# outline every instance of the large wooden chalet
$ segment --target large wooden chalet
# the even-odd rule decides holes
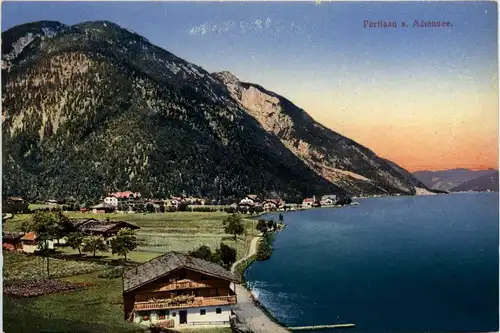
[[[231,312],[230,305],[237,303],[236,295],[230,287],[231,283],[240,283],[239,279],[229,271],[214,263],[175,252],[169,252],[161,256],[126,271],[123,276],[123,294],[125,319],[134,322],[148,325],[154,323],[158,323],[166,327],[179,327],[195,325],[206,325],[229,326]]]
[[[92,235],[102,236],[106,238],[116,235],[118,231],[124,228],[128,228],[134,230],[139,229],[139,227],[124,221],[112,221],[108,220],[104,221],[92,218],[88,219],[77,219],[71,220],[76,229],[85,234]]]

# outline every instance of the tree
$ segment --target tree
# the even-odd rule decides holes
[[[220,246],[220,250],[222,262],[227,266],[225,267],[230,267],[230,265],[236,261],[236,249],[232,248],[225,244],[221,243]]]
[[[134,231],[128,228],[124,228],[119,231],[115,238],[111,240],[111,246],[112,254],[116,254],[123,255],[125,260],[127,260],[127,254],[135,249],[138,245],[138,241],[136,235]]]
[[[59,240],[62,238],[75,231],[75,227],[74,226],[70,221],[68,217],[61,212],[57,212],[59,213],[56,213],[55,225],[53,227],[52,234],[59,244]]]
[[[123,202],[119,202],[117,208],[117,210],[122,211],[127,211],[128,209],[128,204],[127,204]]]
[[[77,232],[70,234],[68,238],[67,243],[72,249],[77,249],[80,255],[82,254],[81,250],[82,250],[84,238],[83,234],[79,233],[80,232]]]
[[[96,251],[104,252],[108,250],[108,246],[106,244],[104,240],[101,236],[90,236],[84,238],[84,242],[83,251],[86,252],[92,252],[94,257],[96,256]]]
[[[181,211],[182,212],[187,211],[188,205],[188,203],[184,201],[182,202],[180,202],[177,206],[177,211]]]
[[[268,230],[269,229],[276,230],[276,222],[272,219],[270,219],[267,223]]]
[[[38,251],[45,255],[46,259],[46,264],[47,277],[50,278],[49,259],[48,253],[49,251],[49,241],[51,241],[56,237],[58,226],[58,221],[56,217],[53,213],[45,212],[36,212],[31,220],[24,221],[21,226],[22,230],[25,232],[34,232],[38,237],[38,242],[39,246]]]
[[[191,251],[187,254],[190,256],[208,261],[212,261],[213,254],[209,246],[205,245],[201,245],[198,249]]]
[[[140,213],[144,212],[145,211],[145,207],[143,203],[138,203],[136,206],[136,211]]]
[[[233,235],[235,242],[237,241],[237,236],[243,234],[245,230],[242,220],[240,216],[235,214],[233,214],[223,219],[224,233]]]
[[[236,260],[236,250],[222,243],[221,243],[219,249],[218,247],[214,253],[213,253],[211,261],[220,265],[226,268],[229,268]]]
[[[258,220],[258,222],[256,228],[258,230],[263,234],[265,234],[267,231],[268,230],[267,223],[265,220]]]
[[[149,213],[153,213],[155,212],[155,208],[153,204],[149,203],[145,205],[147,206],[145,207],[147,212]]]

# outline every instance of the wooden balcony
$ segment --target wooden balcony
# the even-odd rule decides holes
[[[184,302],[173,302],[170,300],[160,300],[140,302],[135,302],[135,310],[139,311],[144,310],[154,310],[171,309],[192,307],[209,306],[236,304],[237,300],[236,295],[229,296],[203,297],[195,297],[193,300]]]
[[[149,291],[159,292],[160,291],[168,291],[188,289],[216,288],[222,288],[227,286],[227,283],[223,283],[217,282],[207,283],[197,282],[186,280],[188,281],[181,281],[166,283],[168,284],[162,283],[153,283],[149,284]]]

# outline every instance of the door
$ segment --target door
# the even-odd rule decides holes
[[[179,313],[180,324],[186,324],[187,322],[187,310],[180,310]]]

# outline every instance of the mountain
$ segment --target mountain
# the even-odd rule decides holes
[[[498,192],[499,188],[499,176],[498,171],[495,171],[471,180],[465,182],[449,190],[453,192],[472,191],[478,192],[489,191],[494,191]]]
[[[492,173],[494,171],[493,169],[473,171],[473,170],[463,168],[455,169],[436,171],[417,171],[412,174],[429,188],[433,189],[438,190],[448,191],[457,186],[470,180]]]
[[[325,127],[317,122],[304,111],[285,98],[258,85],[240,81],[228,71],[214,74],[228,89],[231,95],[248,113],[254,117],[267,132],[278,137],[286,147],[318,174],[352,193],[360,194],[375,193],[415,193],[415,187],[426,187],[408,172],[394,163],[381,158],[367,148]]]
[[[210,73],[152,44],[145,38],[108,21],[86,22],[72,26],[50,21],[42,21],[17,26],[2,33],[2,73],[3,195],[23,195],[31,199],[75,197],[83,199],[96,198],[105,193],[120,190],[140,191],[146,197],[162,197],[183,192],[194,195],[217,197],[232,197],[253,192],[291,197],[328,193],[369,194],[415,194],[415,184],[419,182],[405,171],[398,169],[366,148],[322,126],[288,100],[259,86],[239,82],[229,73]],[[265,114],[258,105],[262,101]]]

